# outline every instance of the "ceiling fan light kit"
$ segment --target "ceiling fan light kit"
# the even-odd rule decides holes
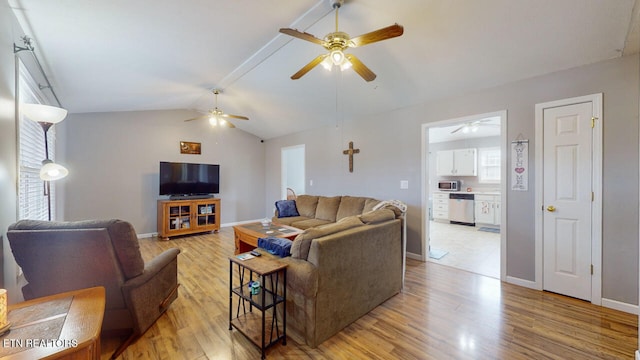
[[[294,29],[288,28],[281,28],[280,32],[284,34],[314,43],[322,46],[329,52],[315,58],[293,75],[290,78],[294,80],[299,79],[320,63],[326,70],[331,70],[334,66],[338,66],[342,71],[352,68],[367,82],[374,80],[377,76],[353,54],[345,54],[344,51],[348,48],[353,48],[403,35],[403,26],[396,24],[352,38],[346,33],[338,30],[338,11],[345,1],[341,0],[329,0],[332,6],[335,10],[335,31],[326,35],[322,40],[311,34]]]
[[[212,89],[212,91],[215,96],[215,105],[214,109],[210,109],[206,115],[201,116],[185,120],[185,122],[202,119],[207,119],[211,125],[215,127],[219,125],[222,126],[226,126],[232,128],[236,128],[231,122],[226,119],[229,118],[240,120],[249,120],[249,118],[244,116],[238,115],[227,114],[218,108],[218,104],[217,97],[222,91],[218,89]]]

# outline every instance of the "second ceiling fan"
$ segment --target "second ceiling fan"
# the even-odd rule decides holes
[[[226,126],[232,128],[236,127],[227,119],[249,120],[249,118],[244,116],[239,115],[225,114],[222,110],[218,108],[218,104],[217,97],[222,91],[218,89],[213,89],[212,91],[215,96],[215,105],[214,109],[210,109],[207,114],[198,117],[185,120],[185,122],[202,119],[209,119],[210,124],[213,126],[221,125],[222,126]]]
[[[318,56],[293,75],[290,78],[295,80],[300,78],[316,66],[321,63],[329,69],[334,66],[338,66],[343,70],[351,67],[365,80],[369,82],[375,79],[377,76],[354,55],[343,53],[348,48],[353,48],[396,37],[403,35],[403,26],[396,24],[383,28],[352,38],[348,34],[338,30],[338,11],[345,0],[330,0],[335,11],[335,22],[336,26],[335,31],[326,35],[324,39],[320,39],[311,34],[294,29],[288,28],[280,28],[280,32],[297,38],[321,45],[330,52]]]

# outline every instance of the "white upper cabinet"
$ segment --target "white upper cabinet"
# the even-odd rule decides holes
[[[459,149],[438,151],[436,158],[436,174],[439,176],[477,176],[477,152],[475,148],[469,148],[467,149]]]

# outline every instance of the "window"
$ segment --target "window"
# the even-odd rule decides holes
[[[48,208],[44,182],[39,178],[39,172],[42,166],[42,162],[45,158],[44,131],[38,123],[21,115],[18,124],[19,140],[18,162],[19,166],[19,185],[18,194],[19,208],[18,215],[19,219],[48,220]],[[21,103],[44,103],[40,88],[21,61],[19,67],[19,98]],[[55,160],[55,125],[47,132],[49,156],[51,160]],[[51,217],[55,220],[55,184],[51,183],[50,197],[51,203]]]
[[[478,175],[479,183],[486,183],[495,184],[500,183],[501,178],[501,152],[499,147],[489,147],[487,148],[478,148],[478,155],[479,159],[478,168]]]

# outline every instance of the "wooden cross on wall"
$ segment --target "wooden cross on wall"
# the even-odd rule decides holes
[[[349,155],[349,172],[353,172],[353,155],[359,153],[360,151],[360,149],[354,149],[353,146],[353,141],[350,141],[349,144],[349,149],[344,150],[342,154]]]

